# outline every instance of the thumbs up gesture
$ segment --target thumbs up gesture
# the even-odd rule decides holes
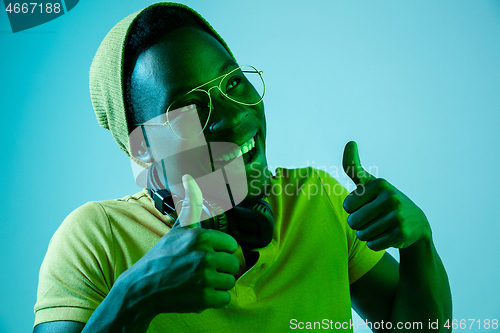
[[[384,179],[377,178],[370,174],[361,166],[356,142],[352,141],[345,146],[343,158],[343,167],[345,172],[356,184],[357,188],[346,197],[343,204],[345,211],[350,214],[347,221],[352,229],[357,230],[356,234],[359,239],[367,242],[367,246],[371,249],[377,251],[392,247],[401,249],[406,248],[421,240],[431,239],[431,230],[427,219],[422,210],[400,191]]]
[[[196,182],[191,175],[187,174],[182,177],[183,184],[185,191],[185,197],[182,203],[180,212],[175,226],[186,227],[190,228],[197,227],[202,215],[203,198],[201,190]]]

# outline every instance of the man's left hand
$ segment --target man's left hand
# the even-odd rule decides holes
[[[430,239],[431,235],[430,225],[423,211],[404,194],[384,179],[374,177],[361,166],[356,143],[352,141],[345,146],[343,161],[343,166],[346,173],[358,187],[345,198],[343,205],[345,211],[350,214],[347,221],[352,229],[357,230],[356,234],[359,239],[367,242],[367,246],[371,249],[377,251],[392,247],[401,249],[406,248],[416,243],[420,240]]]

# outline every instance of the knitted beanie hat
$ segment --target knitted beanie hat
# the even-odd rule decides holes
[[[129,125],[134,125],[128,123],[125,106],[124,79],[124,64],[125,46],[130,29],[136,20],[146,9],[158,6],[174,7],[179,9],[188,11],[190,13],[208,28],[234,59],[234,57],[226,43],[203,17],[192,9],[182,4],[167,2],[162,2],[151,5],[128,16],[116,24],[106,36],[100,45],[97,51],[90,68],[89,80],[91,99],[94,110],[100,126],[110,131],[118,146],[135,162],[143,167],[148,168],[149,164],[143,162],[135,158],[132,154],[130,149],[129,132]]]

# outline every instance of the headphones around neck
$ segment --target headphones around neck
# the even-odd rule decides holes
[[[266,246],[271,242],[274,232],[274,217],[270,204],[261,199],[248,203],[242,203],[225,212],[214,201],[206,200],[204,197],[203,202],[202,220],[198,225],[203,228],[218,230],[226,233],[232,236],[243,248],[250,249],[262,248]],[[154,202],[155,206],[162,214],[170,216],[174,220],[175,220],[170,214],[175,211],[175,207],[171,192],[164,189],[148,189],[150,195]]]

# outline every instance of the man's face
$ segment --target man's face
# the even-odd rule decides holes
[[[157,43],[139,56],[132,74],[132,100],[136,117],[141,124],[164,115],[171,103],[192,89],[223,75],[238,67],[229,54],[217,40],[207,33],[194,28],[181,28],[165,36]],[[254,137],[255,147],[241,156],[245,164],[244,170],[246,174],[248,190],[248,200],[262,197],[268,181],[267,164],[265,153],[266,128],[263,102],[253,106],[238,104],[223,97],[218,89],[211,89],[210,94],[212,102],[212,111],[207,125],[201,137],[202,142],[230,142],[242,147]],[[197,164],[197,167],[209,170],[210,158],[203,155],[203,150],[192,150],[190,155],[197,154],[189,157],[189,163],[180,155],[165,159],[163,164],[170,183],[171,178],[180,179],[184,173],[195,173],[193,164]],[[161,135],[148,142],[152,150],[161,146],[168,147],[168,151],[185,151],[187,146],[195,147],[200,144],[200,137],[192,140],[181,140],[169,130],[163,130]],[[230,163],[232,159],[215,164],[216,169]],[[201,88],[209,88],[219,81],[215,81]],[[213,156],[214,161],[223,156]],[[162,164],[156,157],[155,163]],[[169,129],[167,125],[164,129]]]

